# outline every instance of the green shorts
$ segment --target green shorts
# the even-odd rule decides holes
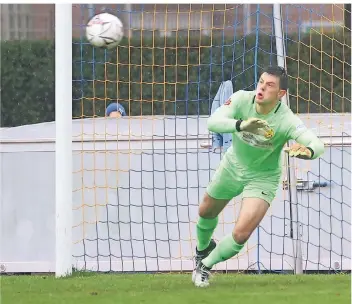
[[[207,188],[208,195],[216,199],[231,199],[241,194],[243,198],[253,197],[263,199],[270,205],[275,197],[280,182],[281,172],[273,172],[267,171],[265,172],[249,170],[242,167],[232,162],[231,165],[226,157],[230,156],[226,153],[220,163],[218,168],[215,172]]]

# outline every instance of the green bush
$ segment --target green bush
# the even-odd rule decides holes
[[[13,42],[1,42],[1,126],[13,126],[37,123],[45,121],[52,121],[55,117],[55,96],[54,83],[55,79],[54,52],[54,47],[52,43],[44,41],[15,41]]]
[[[271,63],[276,63],[275,40],[266,34],[238,37],[235,41],[231,38],[213,37],[214,38],[196,36],[189,40],[188,37],[143,39],[124,40],[118,50],[106,52],[100,49],[94,49],[88,44],[75,41],[73,47],[73,118],[103,116],[106,105],[118,98],[125,107],[129,115],[208,115],[212,100],[221,82],[225,80],[232,79],[235,89],[254,89],[257,79],[263,67]],[[351,112],[351,62],[351,37],[340,33],[335,33],[333,38],[321,35],[287,36],[287,65],[290,78],[290,105],[294,112]],[[1,126],[14,126],[54,120],[55,107],[54,70],[55,53],[53,41],[11,41],[1,43]]]

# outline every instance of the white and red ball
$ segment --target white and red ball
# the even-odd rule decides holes
[[[123,37],[123,25],[119,18],[114,15],[107,13],[100,13],[91,18],[87,24],[86,29],[86,36],[88,40],[94,47],[103,48],[112,48],[117,46],[121,41]]]

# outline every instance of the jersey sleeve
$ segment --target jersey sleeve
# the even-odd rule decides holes
[[[296,140],[299,136],[308,130],[307,128],[300,118],[296,115],[294,115],[291,111],[290,113],[291,115],[285,119],[284,119],[283,123],[287,123],[288,125],[288,139]]]
[[[308,129],[298,116],[293,114],[291,119],[286,121],[290,121],[290,126],[288,130],[288,139],[294,140],[298,143],[308,148],[312,151],[312,158],[310,159],[315,159],[321,156],[324,152],[324,144],[312,130]]]
[[[243,97],[243,91],[238,91],[231,95],[229,99],[221,106],[211,115],[207,122],[208,130],[213,132],[220,133],[231,133],[236,132],[236,123],[238,118],[239,112],[239,105]]]

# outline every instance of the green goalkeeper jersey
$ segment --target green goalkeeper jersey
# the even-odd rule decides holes
[[[248,169],[252,169],[256,171],[262,171],[281,172],[281,153],[284,146],[288,140],[292,139],[312,149],[314,153],[313,158],[320,156],[323,152],[323,144],[312,131],[306,128],[302,121],[292,112],[286,104],[279,102],[271,112],[265,115],[257,114],[255,99],[256,91],[247,91],[241,90],[234,93],[225,104],[218,109],[208,120],[208,126],[213,132],[226,133],[232,133],[233,140],[232,145],[228,150],[227,160]],[[269,125],[270,129],[266,132],[265,136],[256,135],[245,131],[238,132],[235,127],[236,121],[240,119],[245,120],[250,118],[259,118],[265,120]]]

